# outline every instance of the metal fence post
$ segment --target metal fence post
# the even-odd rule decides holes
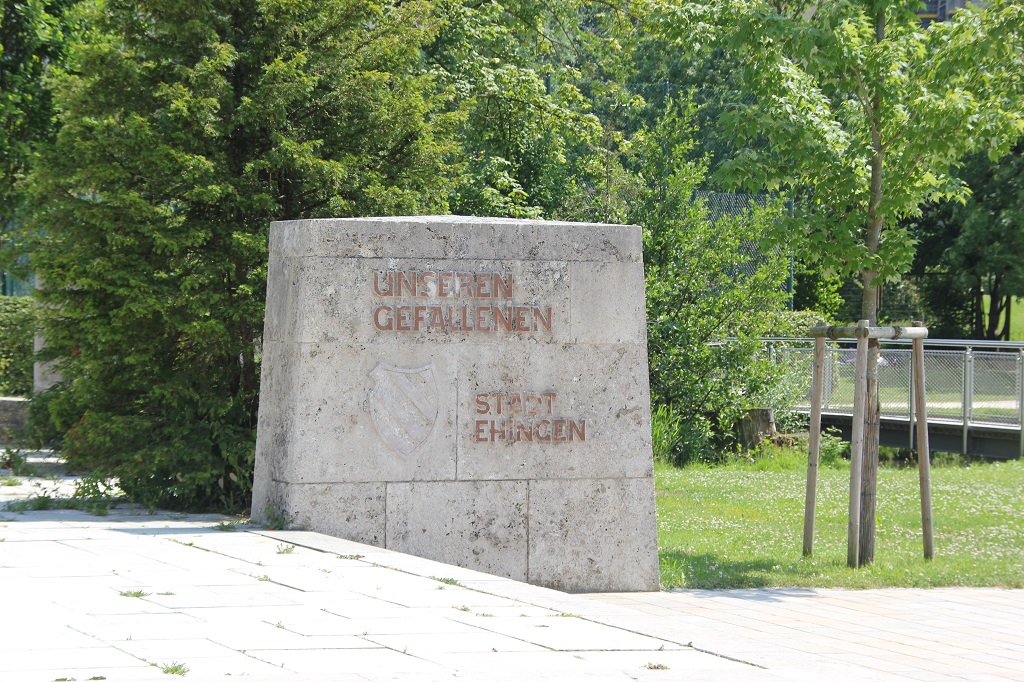
[[[1024,460],[1024,349],[1018,351],[1017,375],[1018,403],[1017,424],[1019,431],[1019,457]]]
[[[963,389],[962,414],[963,425],[962,438],[962,454],[966,455],[968,451],[968,445],[969,423],[972,415],[973,395],[973,348],[969,346],[965,349],[964,362]]]

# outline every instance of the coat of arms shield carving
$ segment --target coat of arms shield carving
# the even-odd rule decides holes
[[[436,368],[433,362],[417,367],[401,367],[381,361],[367,374],[376,381],[369,397],[370,414],[375,427],[382,441],[393,452],[406,459],[414,455],[428,440],[436,427],[439,415],[440,401]]]

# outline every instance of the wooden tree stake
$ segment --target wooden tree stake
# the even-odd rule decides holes
[[[869,320],[861,320],[856,329],[857,335],[856,368],[854,386],[854,402],[852,419],[850,493],[848,529],[848,565],[852,568],[859,567],[859,546],[862,457],[863,453],[867,380],[868,336]]]
[[[923,539],[923,551],[925,560],[933,560],[934,554],[933,521],[930,482],[930,450],[927,423],[926,390],[923,340],[915,337],[912,348],[916,415],[917,444]],[[915,326],[922,326],[922,322],[915,322]]]
[[[823,376],[826,339],[818,336],[815,340],[813,361],[811,395],[811,409],[809,431],[809,450],[805,505],[804,533],[803,538],[803,555],[807,557],[812,555],[813,549],[816,503],[816,489],[820,450],[821,418],[823,394]]]
[[[848,533],[848,565],[853,568],[860,567],[860,525],[862,474],[867,394],[867,370],[869,350],[869,339],[913,339],[912,363],[914,382],[923,532],[924,538],[924,557],[929,560],[933,558],[934,552],[930,482],[930,451],[928,441],[923,340],[928,337],[928,331],[919,321],[912,327],[871,327],[868,320],[862,320],[855,326],[822,326],[813,328],[809,333],[815,340],[812,388],[807,487],[805,502],[803,556],[811,556],[813,548],[817,476],[819,464],[825,340],[853,338],[857,341],[854,384],[850,466],[850,491]]]

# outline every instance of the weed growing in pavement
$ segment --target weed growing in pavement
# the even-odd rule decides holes
[[[27,499],[8,502],[3,506],[4,510],[22,513],[30,511],[65,510],[75,510],[84,511],[97,516],[107,516],[109,509],[115,504],[115,498],[105,493],[94,494],[89,487],[84,488],[77,488],[72,498],[55,498],[48,495],[37,495]]]
[[[5,504],[4,510],[22,513],[28,511],[46,511],[54,508],[54,499],[46,495],[36,496],[23,500],[12,501]]]
[[[455,579],[451,578],[442,578],[431,576],[431,579],[435,580],[442,583],[454,586],[465,587]]]
[[[669,667],[666,665],[658,663],[647,663],[644,667],[650,670],[669,670]]]
[[[263,582],[269,582],[270,580],[269,576],[264,574],[256,577],[257,580]]]
[[[28,463],[27,456],[21,453],[20,449],[5,448],[0,455],[0,468],[6,469],[10,469],[12,475],[26,477],[35,475],[36,471],[34,466]]]
[[[241,522],[238,521],[221,521],[212,528],[219,531],[228,532],[233,532],[236,530],[236,526]]]
[[[182,663],[174,662],[172,663],[160,666],[162,672],[165,674],[179,675],[184,676],[190,669]]]
[[[295,549],[295,545],[279,544],[277,547],[277,554],[291,554]]]
[[[464,606],[457,606],[459,607],[453,606],[452,608],[456,609],[457,610],[465,612],[469,612],[471,610],[468,606],[462,605]]]
[[[269,530],[284,530],[286,525],[286,519],[284,513],[275,507],[268,506],[264,510],[264,515],[266,519],[265,528]]]
[[[340,559],[355,560],[359,560],[365,558],[364,555],[357,554],[341,555],[335,555]]]
[[[137,598],[141,598],[149,596],[149,593],[139,590],[126,590],[124,591],[120,591],[119,595],[123,597]]]
[[[106,516],[108,512],[116,503],[116,487],[110,484],[108,480],[97,475],[88,475],[75,482],[75,491],[72,496],[72,500],[78,500],[81,504],[81,509],[97,516]]]

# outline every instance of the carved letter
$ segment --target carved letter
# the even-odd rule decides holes
[[[439,297],[450,297],[452,294],[454,273],[450,272],[440,272],[438,275],[438,293]]]
[[[553,413],[553,402],[558,393],[554,391],[544,391],[541,395],[544,399],[546,403],[546,414],[550,417]]]
[[[545,419],[536,422],[535,429],[536,440],[540,442],[551,442],[552,438],[551,431],[551,420]]]
[[[415,296],[416,288],[415,290],[416,271],[401,271],[396,273],[395,280],[395,296],[401,296],[406,295]]]
[[[382,305],[375,309],[374,314],[374,325],[377,330],[382,331],[390,331],[394,329],[393,311],[391,307]],[[382,313],[386,313],[385,314],[382,322]]]
[[[457,281],[456,286],[457,290],[456,294],[459,298],[466,296],[472,297],[474,292],[473,287],[473,274],[466,272],[456,272],[455,275]]]
[[[393,272],[378,272],[380,271],[374,273],[374,291],[377,296],[394,296],[393,287]],[[386,275],[387,288],[382,290],[381,283],[381,276]]]
[[[403,305],[395,307],[396,315],[396,331],[403,332],[411,331],[411,320],[412,306]]]
[[[479,298],[492,298],[493,296],[491,288],[493,274],[487,273],[485,274],[477,274],[475,280],[475,296]]]
[[[546,307],[547,317],[544,316],[544,309],[535,306],[534,311],[534,329],[539,331],[542,329],[547,332],[551,332],[552,326],[552,311],[551,307]]]
[[[498,324],[507,332],[513,331],[513,319],[511,306],[503,309],[493,305],[492,309],[494,316],[494,331],[498,331]]]
[[[513,278],[513,274],[501,275],[500,273],[494,275],[495,292],[495,296],[507,299],[512,299]]]
[[[553,442],[567,442],[566,423],[566,419],[563,418],[560,418],[552,420],[552,438]]]

